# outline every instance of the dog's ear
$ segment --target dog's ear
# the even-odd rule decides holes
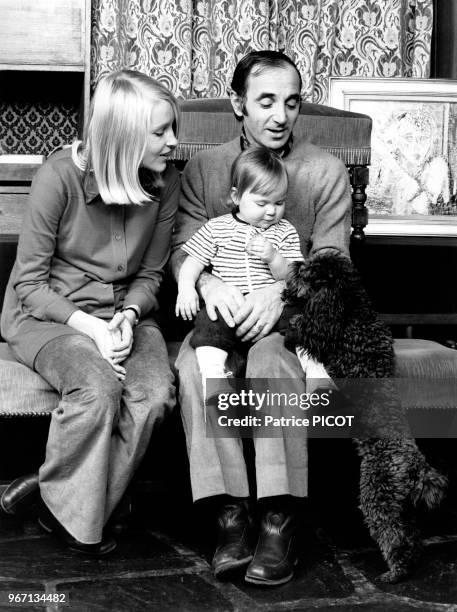
[[[371,307],[371,303],[367,295],[361,279],[358,272],[349,258],[341,254],[333,252],[326,252],[322,254],[318,254],[309,260],[309,267],[307,276],[311,286],[315,292],[320,289],[325,287],[332,295],[333,299],[341,302],[342,310],[352,317],[357,312],[367,306]]]
[[[350,284],[348,274],[351,270],[350,261],[340,255],[332,253],[316,254],[299,266],[295,266],[288,278],[288,289],[300,307],[300,313],[291,323],[291,334],[299,346],[303,346],[313,358],[325,363],[341,341],[344,332],[345,316],[351,300],[348,288]]]
[[[344,320],[345,306],[341,294],[336,287],[330,287],[323,285],[316,291],[309,292],[307,303],[300,315],[294,320],[295,338],[300,338],[300,343],[313,358],[323,363],[328,362],[329,358],[341,342],[344,331]]]

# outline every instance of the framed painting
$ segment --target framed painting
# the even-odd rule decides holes
[[[365,232],[369,235],[457,236],[457,81],[427,79],[369,78],[331,78],[328,104],[342,109],[367,114],[373,119],[370,181],[367,191],[367,207],[369,211],[369,222]]]

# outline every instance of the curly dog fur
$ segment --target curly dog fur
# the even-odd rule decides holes
[[[365,416],[363,435],[354,441],[361,459],[360,474],[360,507],[371,535],[377,543],[388,566],[388,571],[379,577],[383,581],[394,582],[408,575],[420,552],[420,534],[415,522],[415,507],[421,502],[428,508],[436,507],[443,498],[447,483],[446,478],[429,465],[410,434],[390,379],[394,376],[395,365],[392,336],[379,319],[374,311],[357,272],[348,258],[332,252],[316,255],[305,262],[295,262],[291,266],[283,299],[297,314],[291,317],[285,339],[286,345],[293,351],[297,347],[305,349],[313,359],[322,363],[331,377],[337,379],[375,378],[383,379],[365,393],[360,413]]]

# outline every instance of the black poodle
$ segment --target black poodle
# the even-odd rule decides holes
[[[371,535],[378,544],[389,569],[380,579],[387,582],[394,582],[406,576],[417,559],[420,551],[420,534],[415,522],[415,508],[421,501],[429,508],[435,507],[443,498],[447,483],[447,479],[429,465],[410,434],[408,424],[396,395],[393,380],[395,365],[392,336],[377,316],[364,289],[360,277],[349,259],[338,253],[329,251],[312,257],[305,262],[295,262],[291,265],[283,298],[289,311],[299,313],[291,316],[285,336],[286,346],[293,351],[297,348],[306,350],[310,357],[323,364],[331,378],[336,379],[340,391],[347,396],[345,388],[357,387],[350,400],[355,407],[358,423],[355,442],[361,460],[360,485],[360,507]],[[363,385],[353,379],[382,379],[365,381]]]

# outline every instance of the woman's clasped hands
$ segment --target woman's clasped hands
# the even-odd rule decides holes
[[[122,311],[116,313],[111,321],[107,324],[107,330],[111,341],[111,345],[108,350],[108,356],[103,358],[108,360],[120,380],[124,380],[125,376],[125,368],[120,365],[130,354],[133,344],[133,321],[130,317],[130,311]]]
[[[80,311],[74,312],[68,321],[70,326],[88,335],[94,342],[102,357],[110,363],[118,379],[122,381],[125,379],[125,369],[121,364],[130,354],[133,344],[133,320],[136,314],[130,311],[121,311],[116,313],[110,321],[107,321]]]

